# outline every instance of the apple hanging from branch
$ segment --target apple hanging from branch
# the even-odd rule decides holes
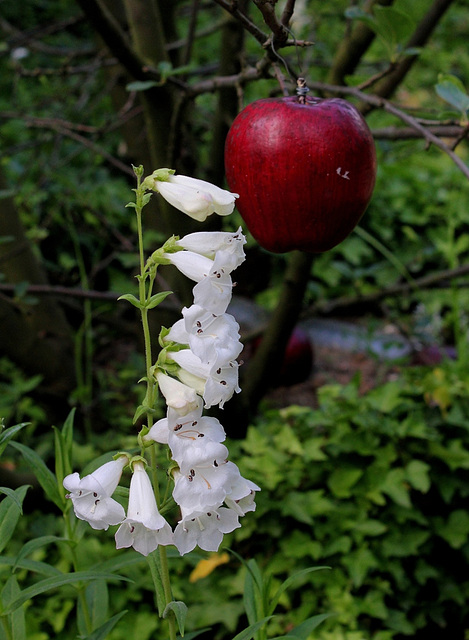
[[[371,198],[376,178],[376,153],[372,135],[363,117],[351,103],[339,98],[324,99],[304,96],[304,92],[298,96],[261,99],[252,103],[242,110],[235,119],[227,136],[225,148],[225,173],[230,190],[239,194],[237,206],[249,230],[260,245],[271,252],[282,253],[297,249],[303,251],[317,253],[329,250],[347,237],[360,220]]]

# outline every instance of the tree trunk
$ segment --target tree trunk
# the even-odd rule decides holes
[[[28,374],[41,374],[48,392],[64,396],[75,388],[74,348],[71,331],[61,307],[53,298],[40,298],[33,303],[3,296],[0,299],[0,353],[7,356]],[[0,267],[7,283],[18,284],[25,282],[32,284],[47,284],[47,279],[45,273],[25,235],[18,213],[12,198],[6,197],[1,200],[2,208],[0,219],[0,237],[8,239],[0,244]],[[8,189],[4,177],[0,173],[0,191]]]

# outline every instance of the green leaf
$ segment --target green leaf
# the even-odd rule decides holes
[[[343,468],[338,468],[333,471],[328,481],[328,485],[331,491],[336,497],[343,498],[347,498],[351,496],[351,490],[358,481],[363,475],[363,469],[341,467]]]
[[[149,89],[160,85],[161,83],[154,81],[151,80],[147,81],[135,81],[127,84],[126,87],[127,91],[145,91]]]
[[[459,509],[451,513],[447,521],[443,524],[439,523],[436,527],[437,534],[444,538],[453,549],[460,549],[467,541],[469,537],[469,514],[464,510]]]
[[[26,640],[26,634],[25,613],[23,608],[21,608],[8,615],[8,622],[11,632],[10,637],[16,640]],[[1,594],[1,601],[9,600],[18,596],[21,592],[21,591],[15,576],[10,576],[10,577],[5,584]]]
[[[307,640],[312,631],[318,627],[323,621],[335,614],[329,613],[324,614],[318,614],[309,618],[299,625],[292,630],[289,631],[290,637],[294,638],[298,640]]]
[[[310,567],[302,570],[290,576],[281,584],[276,593],[272,599],[270,605],[270,613],[272,614],[274,611],[282,594],[289,588],[294,581],[301,577],[310,573],[325,569],[331,569],[327,566],[318,566],[316,567]]]
[[[99,580],[94,580],[87,585],[85,593],[89,613],[91,618],[92,628],[98,628],[106,622],[108,616],[109,602],[109,596],[107,580],[101,579]]]
[[[439,82],[435,87],[436,92],[438,96],[457,109],[465,118],[469,109],[469,96],[466,91],[464,86],[457,76],[446,74],[440,74],[438,78]]]
[[[265,614],[265,602],[266,590],[263,577],[256,560],[251,558],[248,562],[242,561],[247,570],[245,580],[243,598],[244,605],[248,620],[252,625],[262,616]],[[235,552],[231,552],[238,557],[240,557]]]
[[[63,511],[65,507],[65,499],[59,492],[55,475],[50,470],[36,452],[24,445],[16,442],[11,442],[12,446],[21,452],[26,461],[32,469],[37,479],[44,491],[48,499],[55,503],[58,508]]]
[[[65,421],[62,429],[62,433],[69,456],[71,459],[71,455],[73,444],[73,432],[74,420],[76,409],[72,408],[67,417]]]
[[[387,474],[384,483],[379,488],[382,492],[387,494],[396,504],[408,508],[412,507],[409,494],[409,490],[406,479],[406,474],[404,468],[392,468]]]
[[[63,574],[44,579],[23,590],[20,595],[10,602],[5,602],[5,607],[4,614],[8,614],[24,604],[27,600],[53,589],[59,588],[65,585],[100,579],[113,580],[120,580],[130,582],[132,581],[127,577],[114,574],[108,574],[89,571],[83,571],[67,574]]]
[[[18,508],[21,515],[22,515],[22,503],[18,497],[18,496],[14,490],[10,488],[6,487],[0,487],[0,493],[2,493],[8,496],[14,501]]]
[[[184,635],[184,640],[192,640],[198,636],[206,632],[210,631],[210,627],[208,627],[195,631],[194,631]],[[181,640],[181,636],[177,636],[177,640]]]
[[[137,308],[142,309],[143,307],[139,300],[132,294],[125,294],[118,297],[118,301],[122,300],[126,300],[131,303],[131,304]]]
[[[66,538],[50,535],[46,535],[31,540],[24,544],[16,557],[14,566],[13,567],[13,572],[20,566],[22,561],[30,554],[37,549],[52,543],[57,542],[69,542]]]
[[[0,553],[5,547],[12,536],[21,513],[21,507],[28,488],[28,486],[22,486],[15,490],[15,498],[7,496],[0,502]]]
[[[415,489],[423,493],[427,493],[429,491],[431,484],[431,479],[429,473],[431,468],[430,465],[420,460],[413,460],[405,467],[406,477],[411,486]]]
[[[185,621],[187,614],[187,607],[185,603],[181,601],[173,601],[168,603],[163,613],[163,618],[167,617],[170,611],[172,611],[176,618],[181,636],[184,636],[184,629]]]
[[[110,632],[115,626],[120,619],[127,613],[127,610],[124,610],[115,615],[105,622],[99,628],[95,630],[89,635],[83,640],[105,640]]]
[[[64,497],[65,495],[65,490],[63,487],[63,479],[72,472],[71,465],[71,458],[70,451],[62,432],[53,426],[54,434],[55,467],[56,477],[56,481],[57,487],[60,487]]]
[[[133,417],[133,422],[134,424],[143,416],[148,413],[150,413],[148,414],[154,413],[154,409],[149,409],[151,408],[147,405],[139,405],[137,408]]]
[[[0,457],[11,439],[22,429],[31,423],[25,422],[13,426],[2,431],[0,435]]]
[[[152,309],[161,303],[168,295],[172,294],[172,291],[164,291],[153,295],[145,306],[146,306],[147,309]]]
[[[255,633],[263,627],[269,620],[273,618],[273,616],[267,616],[253,624],[252,624],[234,637],[233,640],[250,640],[254,637]]]
[[[13,557],[3,556],[0,555],[0,566],[8,566],[13,568],[22,569],[42,575],[49,576],[53,576],[62,575],[60,571],[48,563],[31,560],[25,560],[17,561],[17,558]]]

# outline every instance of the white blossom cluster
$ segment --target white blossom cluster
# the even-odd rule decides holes
[[[146,443],[154,442],[168,445],[177,467],[173,471],[174,487],[172,495],[182,515],[173,532],[169,524],[158,510],[152,484],[143,458],[122,453],[81,479],[77,472],[64,478],[64,485],[69,493],[77,517],[88,522],[95,529],[107,529],[111,525],[120,525],[115,535],[117,548],[131,547],[146,556],[160,545],[174,544],[182,556],[198,546],[207,551],[217,551],[224,535],[240,527],[239,518],[255,508],[255,493],[260,487],[241,476],[238,467],[228,460],[224,429],[218,419],[203,415],[203,409],[215,406],[222,407],[239,390],[237,359],[242,350],[238,323],[227,311],[232,295],[233,286],[231,272],[245,260],[244,248],[245,238],[239,228],[236,233],[218,232],[192,233],[175,242],[172,252],[164,253],[163,257],[196,283],[193,289],[193,305],[182,310],[182,318],[173,325],[165,337],[164,358],[160,357],[155,369],[156,382],[167,403],[167,415],[153,425],[144,438]],[[188,191],[183,189],[184,183],[175,183],[170,202],[190,215],[199,207],[225,215],[233,210],[235,195],[214,187],[207,191],[206,183],[189,179]],[[128,464],[132,469],[127,512],[112,496],[119,484],[123,470]],[[160,182],[154,187],[165,197],[160,184],[170,186],[170,182]]]
[[[243,262],[245,238],[239,228],[236,233],[212,232],[193,233],[177,242],[184,250],[165,256],[181,271],[196,282],[193,290],[194,304],[182,311],[182,318],[173,325],[165,339],[169,345],[183,347],[176,350],[168,350],[167,358],[178,365],[177,380],[162,372],[157,373],[157,379],[168,406],[167,416],[155,424],[145,438],[169,445],[173,459],[179,466],[174,475],[175,482],[173,497],[181,510],[181,518],[174,532],[174,543],[182,555],[197,546],[208,551],[217,551],[224,534],[240,526],[238,518],[255,509],[254,496],[259,487],[252,482],[243,478],[235,464],[228,461],[228,450],[224,444],[225,432],[218,419],[203,415],[203,409],[217,405],[222,408],[235,392],[239,392],[237,358],[242,350],[238,323],[226,310],[231,299],[233,286],[231,272]]]

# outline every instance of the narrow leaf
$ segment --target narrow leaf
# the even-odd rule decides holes
[[[185,603],[181,601],[173,601],[168,603],[163,613],[163,618],[167,617],[170,611],[172,611],[176,618],[181,636],[184,636],[184,629],[185,621],[187,614],[187,607]]]
[[[55,469],[56,483],[59,492],[65,497],[65,490],[63,487],[63,481],[65,477],[71,473],[71,461],[68,454],[66,441],[61,431],[54,427],[53,426],[54,432]]]
[[[8,566],[26,570],[40,575],[51,576],[63,575],[59,570],[47,563],[43,562],[25,559],[18,562],[16,557],[2,556],[0,554],[0,566]]]
[[[67,584],[71,584],[99,579],[114,580],[120,580],[130,582],[130,578],[114,574],[106,574],[87,571],[65,574],[44,579],[22,591],[20,596],[9,603],[5,603],[6,607],[4,613],[7,614],[15,610],[28,600],[36,596],[53,589],[61,587]]]
[[[152,295],[146,306],[147,309],[151,309],[155,307],[161,303],[166,297],[172,293],[172,291],[163,291],[165,292],[160,292],[156,294]]]
[[[132,304],[134,306],[140,309],[142,308],[142,306],[139,300],[132,294],[124,294],[118,298],[118,301],[122,300],[126,300]]]
[[[250,640],[253,638],[257,631],[261,629],[273,616],[268,616],[251,625],[241,632],[234,637],[233,640]]]
[[[8,622],[11,632],[11,637],[17,640],[26,640],[26,636],[25,613],[22,607],[8,616]],[[1,598],[3,604],[4,599],[9,600],[18,596],[21,592],[21,591],[15,576],[11,576],[7,581],[2,591]]]
[[[25,558],[30,554],[37,549],[52,543],[62,541],[68,542],[66,538],[59,537],[51,535],[43,536],[31,540],[24,544],[20,551],[16,557],[15,563],[13,567],[14,572],[18,567],[24,558]]]
[[[27,463],[29,464],[37,479],[44,491],[48,499],[55,503],[58,508],[62,511],[65,505],[65,498],[60,495],[57,485],[56,477],[36,452],[25,445],[15,442],[11,442],[12,446],[21,452]]]
[[[94,580],[87,585],[86,590],[86,599],[88,606],[88,610],[91,617],[92,628],[98,628],[105,623],[108,617],[109,601],[109,594],[107,581],[103,579],[98,580]]]
[[[0,552],[3,550],[13,535],[15,528],[21,513],[21,507],[28,488],[28,486],[22,486],[15,490],[16,500],[7,495],[0,503]],[[20,506],[17,505],[19,501]]]
[[[30,423],[24,422],[11,427],[6,429],[0,433],[0,457],[4,450],[11,439],[22,429]]]
[[[127,609],[117,614],[112,617],[97,629],[92,632],[90,636],[89,634],[84,640],[105,640],[110,632],[115,626],[120,619],[127,613]]]
[[[145,91],[149,89],[159,85],[161,83],[154,81],[148,80],[150,81],[137,81],[129,83],[126,86],[127,91]]]
[[[309,618],[289,632],[291,636],[298,640],[307,640],[313,630],[317,628],[324,620],[330,617],[335,614],[325,613],[327,614],[319,614]]]
[[[192,640],[198,636],[206,632],[210,631],[210,628],[206,628],[191,632],[185,635],[184,636],[184,640]],[[177,636],[177,640],[181,640],[181,636]]]
[[[0,487],[0,493],[2,493],[8,496],[14,501],[17,506],[20,513],[22,516],[22,503],[14,490],[10,488],[6,487]]]
[[[277,605],[281,595],[285,592],[296,579],[309,573],[324,569],[330,569],[330,567],[324,566],[319,566],[317,567],[310,567],[306,569],[300,571],[290,576],[281,584],[271,602],[271,606],[270,613],[273,613]]]
[[[71,459],[71,455],[73,443],[73,434],[74,418],[76,409],[72,408],[67,417],[65,421],[62,429],[62,433],[69,456]]]

